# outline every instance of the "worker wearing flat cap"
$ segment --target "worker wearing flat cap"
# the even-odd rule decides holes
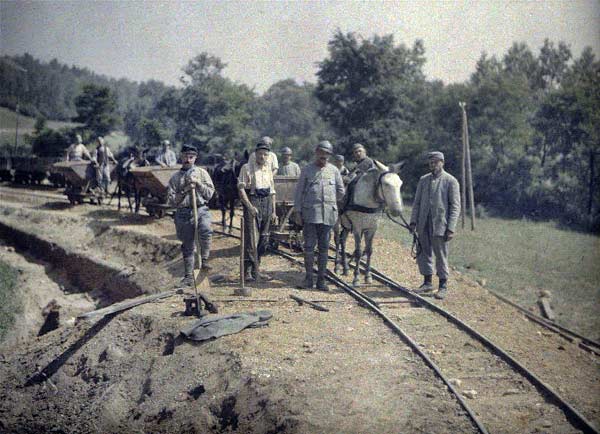
[[[279,166],[278,160],[276,154],[272,152],[273,146],[273,139],[268,136],[264,136],[259,139],[259,143],[261,143],[269,148],[269,152],[267,154],[266,160],[272,173],[274,177],[278,172]],[[248,163],[253,163],[256,161],[256,157],[255,152],[252,152],[249,157]]]
[[[271,150],[269,141],[261,139],[257,144],[254,152],[255,158],[242,166],[238,179],[238,190],[241,201],[244,207],[244,271],[246,280],[260,280],[259,270],[261,259],[267,249],[269,239],[270,223],[276,219],[275,208],[275,187],[273,173],[267,158]]]
[[[169,181],[167,193],[167,204],[176,209],[175,216],[175,224],[177,237],[182,243],[181,247],[184,266],[184,276],[181,282],[183,286],[193,286],[193,271],[195,263],[194,252],[194,242],[195,230],[199,231],[200,249],[199,255],[202,261],[202,269],[207,270],[211,268],[208,264],[212,237],[211,218],[208,207],[208,203],[215,191],[213,183],[207,171],[199,166],[195,166],[197,151],[195,147],[183,145],[180,158],[182,165],[181,169],[174,174]],[[194,217],[191,193],[193,191],[196,196],[196,201],[198,220],[197,228],[194,228]]]
[[[298,177],[300,174],[300,169],[299,165],[291,160],[292,154],[292,150],[288,147],[284,147],[281,152],[281,158],[282,162],[277,172],[277,175],[284,176],[289,176]]]
[[[435,297],[442,300],[447,295],[449,271],[448,262],[448,244],[454,235],[460,212],[460,200],[459,183],[455,178],[444,170],[444,155],[438,150],[427,154],[430,172],[420,178],[415,196],[410,223],[411,230],[416,230],[420,241],[421,249],[417,257],[417,262],[420,272],[424,277],[424,282],[415,292],[425,295],[433,295],[434,288],[432,283],[433,267],[433,256],[435,256],[436,273],[439,279],[439,287]]]
[[[313,277],[314,255],[314,248],[318,243],[318,272],[316,284],[318,290],[328,291],[328,287],[325,279],[331,230],[338,218],[338,207],[337,202],[342,200],[345,190],[339,170],[327,161],[333,153],[333,146],[327,141],[322,141],[316,147],[314,161],[306,165],[302,170],[296,186],[294,198],[294,218],[298,224],[303,225],[304,243],[304,252],[305,278],[301,286],[306,289],[313,289],[314,281]]]

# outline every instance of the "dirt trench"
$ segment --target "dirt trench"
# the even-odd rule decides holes
[[[256,387],[250,375],[243,370],[238,356],[218,341],[202,345],[192,344],[188,351],[174,351],[182,342],[175,331],[180,327],[177,318],[157,321],[151,313],[127,312],[104,318],[94,324],[74,321],[76,315],[128,298],[159,291],[178,274],[179,244],[154,237],[100,226],[84,229],[93,233],[83,244],[65,242],[50,230],[43,234],[27,225],[33,221],[53,226],[57,217],[5,209],[4,216],[16,213],[10,221],[0,221],[0,237],[3,241],[3,257],[20,270],[19,284],[24,294],[24,310],[20,313],[0,355],[0,431],[20,433],[55,432],[229,432],[295,432],[296,421],[276,416],[287,413]],[[56,327],[37,337],[44,325],[41,311],[50,296],[64,312]],[[157,270],[157,263],[168,265]]]

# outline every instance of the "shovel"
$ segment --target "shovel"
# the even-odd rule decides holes
[[[202,269],[202,259],[200,253],[200,246],[198,230],[198,216],[196,194],[195,188],[191,190],[192,205],[194,224],[194,235],[196,262],[199,268],[198,270],[193,270],[192,274],[193,278],[194,290],[196,301],[198,308],[198,314],[200,311],[200,299],[204,302],[206,309],[211,313],[218,313],[217,307],[204,296],[198,289],[206,290],[210,288],[210,282],[207,276],[207,271]]]

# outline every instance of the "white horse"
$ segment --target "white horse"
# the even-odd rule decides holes
[[[371,259],[373,251],[373,240],[382,214],[385,209],[393,216],[400,216],[403,207],[400,189],[403,184],[398,174],[404,163],[397,163],[388,167],[379,162],[375,161],[375,165],[356,180],[351,189],[351,195],[344,210],[339,219],[341,226],[341,233],[339,237],[335,237],[336,245],[336,254],[334,272],[338,273],[338,253],[341,249],[341,260],[344,275],[348,275],[348,261],[346,257],[345,249],[348,233],[353,232],[355,243],[354,259],[357,265],[354,272],[353,286],[359,284],[359,269],[358,265],[362,256],[361,247],[361,241],[364,235],[365,243],[366,264],[365,271],[365,283],[370,284],[372,280],[370,269]]]

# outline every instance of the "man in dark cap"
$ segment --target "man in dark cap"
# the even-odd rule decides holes
[[[170,178],[167,195],[167,203],[176,209],[175,218],[175,224],[177,236],[182,243],[181,247],[184,265],[184,277],[181,283],[186,286],[191,286],[193,282],[194,256],[194,240],[195,230],[198,231],[200,242],[200,256],[202,260],[202,267],[205,271],[210,269],[208,264],[212,235],[211,218],[207,204],[214,193],[214,186],[210,177],[206,170],[195,165],[197,150],[193,146],[184,145],[181,152],[182,167]],[[196,196],[196,200],[198,219],[198,226],[194,229],[194,214],[192,208],[192,199],[189,194],[193,191]]]
[[[277,174],[281,176],[289,176],[298,177],[300,174],[300,169],[299,165],[291,160],[292,154],[292,150],[288,147],[283,147],[281,154],[282,163],[278,170]]]
[[[279,167],[278,159],[275,153],[271,151],[269,151],[266,158],[267,164],[269,165],[274,177],[277,174]],[[263,143],[264,145],[268,146],[269,150],[273,148],[273,139],[268,136],[264,136],[259,139],[259,143]],[[248,163],[254,163],[256,160],[255,152],[252,152],[249,157]]]
[[[347,167],[345,165],[345,157],[339,154],[334,156],[333,161],[334,166],[338,169],[341,175],[345,185],[349,182],[348,176],[350,172],[349,171]]]
[[[447,294],[448,289],[447,282],[449,274],[448,259],[448,244],[454,235],[460,212],[460,200],[459,183],[455,178],[444,170],[444,155],[438,150],[427,154],[430,172],[420,178],[415,196],[410,223],[411,230],[416,230],[420,240],[421,250],[417,258],[420,273],[424,276],[424,282],[415,292],[427,295],[433,293],[432,277],[433,273],[433,255],[435,255],[436,269],[439,280],[439,290],[434,296],[439,299],[443,299]]]
[[[314,247],[318,244],[318,264],[317,289],[327,291],[328,287],[325,279],[331,230],[338,218],[337,202],[342,200],[345,191],[343,182],[339,170],[327,161],[333,153],[333,146],[327,141],[321,141],[316,148],[314,161],[306,165],[302,170],[296,187],[294,199],[294,217],[297,223],[304,225],[304,261],[306,274],[302,287],[308,289],[313,288]]]
[[[258,272],[261,258],[267,249],[271,221],[275,221],[275,188],[272,170],[267,158],[270,152],[270,142],[261,139],[256,146],[254,154],[255,158],[242,166],[238,179],[238,190],[240,198],[244,206],[244,243],[245,247],[244,258],[244,272],[247,280],[257,280],[261,277]]]

